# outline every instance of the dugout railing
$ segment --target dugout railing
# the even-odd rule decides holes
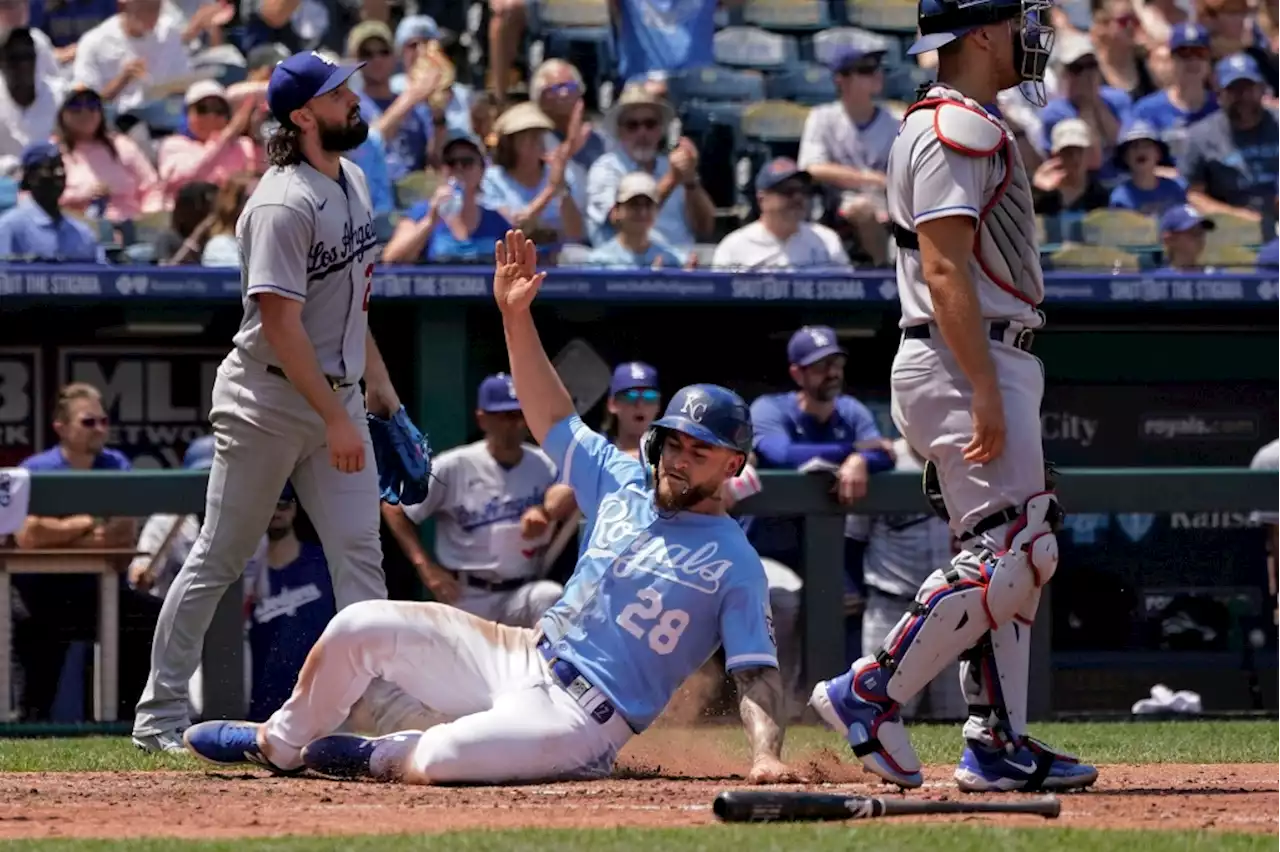
[[[804,559],[800,571],[804,579],[804,667],[809,680],[844,668],[843,557],[844,516],[851,510],[832,499],[830,474],[762,473],[763,491],[739,505],[739,512],[759,516],[804,516]],[[1275,511],[1279,502],[1276,473],[1228,468],[1071,468],[1060,471],[1059,493],[1069,512],[1147,512],[1156,513],[1213,511],[1234,512]],[[29,512],[38,515],[146,516],[156,512],[198,513],[204,508],[206,474],[179,470],[138,470],[129,472],[35,472],[32,478]],[[243,615],[239,583],[225,597],[208,632],[204,651],[205,715],[212,718],[238,715],[243,704]],[[916,474],[890,473],[874,477],[867,496],[853,507],[859,514],[895,514],[928,511]],[[1034,719],[1047,716],[1052,708],[1050,655],[1051,643],[1051,583],[1042,602],[1033,636],[1030,713]],[[0,654],[0,690],[9,691],[8,653]]]

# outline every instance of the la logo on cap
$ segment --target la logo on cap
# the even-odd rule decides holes
[[[821,347],[829,344],[829,340],[825,334],[816,330],[812,330],[810,333],[814,345]]]
[[[633,379],[642,380],[645,378],[645,372],[642,366],[638,363],[633,363],[631,366],[631,375]]]
[[[332,59],[324,55],[317,51],[312,51],[311,55],[327,65],[336,67],[337,63]]]

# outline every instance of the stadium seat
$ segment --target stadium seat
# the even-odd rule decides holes
[[[826,0],[746,0],[742,10],[742,18],[746,23],[767,29],[791,31],[795,30],[808,31],[826,29],[830,24],[829,6]]]
[[[170,228],[170,214],[164,210],[139,216],[133,220],[132,237],[132,243],[154,244],[158,243],[162,236]]]
[[[912,104],[917,98],[917,90],[924,84],[932,83],[936,78],[936,70],[922,68],[913,63],[904,63],[895,67],[889,66],[886,70],[883,94],[886,98]]]
[[[765,81],[765,88],[768,98],[775,100],[784,100],[806,105],[819,105],[836,100],[838,95],[831,71],[821,65],[807,64],[792,67],[769,76]]]
[[[902,60],[902,49],[900,41],[857,27],[835,27],[813,35],[814,61],[828,67],[840,52],[853,46],[868,51],[884,51],[887,65],[899,65]]]
[[[429,200],[434,192],[439,182],[439,177],[435,172],[417,171],[408,174],[395,183],[394,187],[397,204],[400,208],[406,208],[420,202]]]
[[[1235,270],[1254,270],[1257,266],[1256,258],[1257,254],[1254,250],[1240,245],[1232,245],[1221,244],[1208,246],[1200,261],[1207,267]]]
[[[611,23],[608,0],[539,0],[534,9],[537,31],[544,33],[550,33],[562,28],[571,27],[610,27]]]
[[[1154,218],[1134,211],[1118,209],[1100,209],[1091,211],[1084,216],[1082,224],[1082,239],[1084,243],[1097,246],[1132,247],[1148,247],[1158,245],[1160,241],[1157,224]]]
[[[1258,246],[1262,241],[1261,227],[1259,222],[1224,213],[1215,213],[1205,217],[1215,224],[1215,228],[1207,233],[1207,245],[1211,247],[1224,246]]]
[[[765,100],[766,95],[766,84],[760,72],[715,66],[706,67],[671,73],[667,81],[669,101],[682,105],[697,103],[744,104]]]
[[[765,69],[783,68],[798,60],[798,43],[795,38],[753,27],[727,27],[716,33],[712,42],[716,63],[734,67]]]
[[[804,106],[783,101],[770,100],[745,107],[742,113],[741,132],[744,137],[770,144],[775,143],[799,143],[810,108]]]
[[[147,126],[153,135],[167,135],[180,131],[185,117],[185,107],[182,95],[172,95],[162,99],[146,102],[129,114]]]
[[[1050,263],[1054,269],[1065,269],[1092,270],[1101,272],[1124,271],[1138,271],[1140,267],[1138,256],[1111,246],[1097,246],[1074,243],[1064,245],[1049,256]]]
[[[872,30],[889,32],[914,33],[917,27],[917,10],[915,0],[848,0],[846,7],[848,23]]]

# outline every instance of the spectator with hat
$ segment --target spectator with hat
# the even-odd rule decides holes
[[[277,43],[283,45],[290,54],[310,50],[327,50],[338,53],[343,49],[346,36],[365,16],[366,0],[243,0],[238,4],[243,25],[240,47],[246,54],[262,44]]]
[[[884,77],[882,65],[885,50],[849,47],[835,55],[831,68],[839,96],[838,101],[812,109],[805,121],[797,162],[823,189],[829,211],[848,221],[857,235],[859,245],[877,266],[886,263],[888,243],[885,226],[887,222],[886,175],[888,156],[900,122],[877,104],[877,99],[883,89]]]
[[[22,193],[16,206],[0,215],[0,257],[9,261],[56,261],[90,263],[107,263],[106,256],[93,231],[83,221],[64,215],[59,203],[66,184],[65,166],[58,146],[48,141],[29,145],[20,156]]]
[[[1065,34],[1055,44],[1052,62],[1057,70],[1060,96],[1051,99],[1041,111],[1042,127],[1038,148],[1043,153],[1052,153],[1052,131],[1060,121],[1075,119],[1083,120],[1090,127],[1092,143],[1101,159],[1091,159],[1092,164],[1102,164],[1100,178],[1105,181],[1118,179],[1118,173],[1110,160],[1121,128],[1127,119],[1132,103],[1128,95],[1104,84],[1094,46],[1087,36]]]
[[[121,223],[164,209],[164,193],[157,174],[150,161],[131,137],[113,131],[105,116],[100,96],[91,89],[78,87],[69,94],[58,110],[56,134],[61,145],[66,173],[66,187],[61,198],[62,209],[81,214],[101,204],[100,216],[112,222]]]
[[[626,86],[606,118],[606,131],[617,143],[615,148],[599,157],[587,174],[587,217],[592,245],[601,245],[614,235],[608,216],[616,201],[618,186],[625,175],[640,171],[650,174],[657,183],[659,191],[659,211],[655,227],[658,235],[669,246],[683,250],[712,235],[715,227],[715,205],[703,186],[698,171],[699,153],[687,137],[681,137],[669,155],[661,152],[674,111],[666,101],[648,92],[642,84]]]
[[[1066,212],[1083,212],[1108,206],[1109,194],[1089,170],[1089,158],[1094,149],[1092,129],[1083,119],[1072,118],[1056,123],[1051,134],[1050,156],[1036,171],[1032,178],[1032,193],[1035,212],[1044,215],[1055,215]]]
[[[433,483],[425,503],[409,506],[383,504],[383,514],[396,539],[437,601],[455,606],[480,617],[508,625],[532,628],[563,592],[561,585],[543,579],[542,555],[558,524],[576,509],[571,488],[558,482],[556,466],[542,450],[528,442],[528,432],[510,376],[501,372],[484,379],[478,389],[476,418],[484,439],[441,453],[433,462]],[[429,517],[436,517],[436,559],[427,556],[413,527]]]
[[[1188,185],[1188,200],[1204,214],[1226,213],[1260,223],[1260,243],[1275,237],[1275,220],[1280,128],[1275,117],[1263,104],[1266,87],[1256,62],[1249,54],[1238,53],[1218,61],[1214,71],[1222,109],[1192,126],[1188,132],[1186,153],[1179,163],[1180,174]]]
[[[435,19],[427,15],[409,15],[402,18],[395,31],[395,45],[403,71],[397,73],[391,78],[390,87],[392,92],[398,95],[408,89],[411,78],[420,73],[419,65],[425,69],[427,54],[439,52],[439,59],[445,60],[442,44],[447,34],[437,24]],[[471,87],[455,81],[446,89],[435,93],[431,100],[434,127],[438,131],[442,126],[451,131],[472,132],[471,112],[474,95]]]
[[[755,184],[760,213],[758,219],[728,234],[716,248],[711,265],[721,269],[751,269],[848,268],[850,262],[838,235],[828,227],[807,221],[813,189],[813,181],[809,173],[799,168],[795,161],[787,158],[777,158],[765,164],[756,176]]]
[[[659,194],[657,183],[651,175],[643,172],[636,172],[624,177],[619,185],[616,203],[610,213],[610,223],[615,231],[614,237],[591,251],[587,259],[592,266],[619,268],[680,268],[686,261],[654,234]]]
[[[584,239],[583,217],[570,192],[568,165],[573,153],[573,139],[567,139],[548,154],[545,145],[546,134],[554,129],[553,123],[534,103],[524,102],[510,107],[499,117],[495,126],[498,139],[492,158],[492,166],[485,171],[482,192],[487,204],[491,205],[516,227],[531,235],[542,233],[544,237],[536,241],[541,245],[554,246],[563,243],[581,243]]]
[[[1181,271],[1203,271],[1204,267],[1201,259],[1206,247],[1206,232],[1215,229],[1214,222],[1205,218],[1191,205],[1183,204],[1168,208],[1161,217],[1159,225],[1164,252],[1164,265],[1166,269]]]
[[[463,131],[450,131],[443,146],[441,181],[432,199],[413,205],[397,223],[396,228],[382,255],[383,263],[459,263],[487,262],[491,260],[494,242],[501,239],[511,225],[500,212],[482,203],[481,188],[486,170],[483,143],[476,137]]]
[[[425,169],[429,163],[439,160],[433,153],[433,116],[427,101],[438,89],[441,82],[439,74],[414,77],[400,95],[393,94],[390,83],[396,64],[391,29],[381,21],[364,21],[352,29],[347,41],[347,56],[360,64],[362,91],[360,98],[360,113],[372,130],[376,129],[386,148],[388,177],[394,183],[409,173]]]
[[[1171,206],[1184,204],[1186,200],[1186,187],[1175,179],[1159,176],[1157,169],[1172,166],[1168,146],[1160,139],[1157,131],[1147,122],[1134,120],[1122,133],[1115,155],[1118,167],[1127,172],[1127,178],[1111,191],[1109,204],[1110,208],[1130,210],[1148,215],[1159,215]]]
[[[187,90],[183,99],[187,110],[187,132],[170,134],[162,140],[157,153],[158,172],[169,207],[180,187],[194,180],[223,184],[233,174],[246,171],[261,172],[259,149],[247,134],[255,112],[260,108],[261,101],[248,97],[232,110],[225,88],[213,79],[194,82]]]
[[[1217,100],[1209,86],[1210,64],[1209,36],[1207,30],[1193,22],[1173,26],[1168,44],[1173,72],[1170,85],[1137,101],[1132,110],[1133,119],[1151,125],[1169,148],[1171,157],[1176,161],[1180,159],[1185,149],[1185,140],[1188,127],[1218,110]]]
[[[180,16],[162,15],[164,0],[121,0],[118,12],[82,36],[77,47],[73,71],[73,80],[99,92],[105,102],[114,103],[122,113],[136,109],[146,103],[148,87],[190,77],[192,65],[184,42]]]
[[[27,145],[48,140],[54,130],[58,105],[58,94],[49,80],[38,74],[38,53],[32,30],[20,27],[6,34],[0,47],[0,169],[9,169]]]

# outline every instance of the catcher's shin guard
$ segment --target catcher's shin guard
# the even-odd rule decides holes
[[[1031,597],[1057,571],[1058,551],[1055,534],[1064,515],[1053,493],[1043,492],[1030,497],[1006,534],[1006,550],[982,560],[970,551],[962,552],[945,571],[937,571],[927,579],[908,612],[886,639],[884,648],[876,658],[881,668],[891,673],[886,688],[888,697],[900,704],[911,699],[959,655],[979,642],[988,631],[996,631],[1025,612]]]
[[[1036,589],[1013,619],[994,630],[961,659],[961,683],[971,716],[965,727],[966,738],[979,740],[993,747],[1002,747],[1016,741],[1026,733],[1031,639],[1031,627],[1040,599],[1040,590]]]

